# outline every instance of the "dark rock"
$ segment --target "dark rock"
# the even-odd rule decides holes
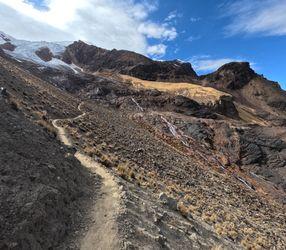
[[[263,155],[263,154],[259,146],[254,143],[248,142],[244,142],[242,139],[242,143],[241,158],[242,164],[247,165],[251,164],[260,163],[262,159]]]
[[[176,211],[177,209],[177,201],[173,198],[166,195],[166,193],[160,193],[159,195],[159,199],[161,202],[169,207],[169,209]]]
[[[147,64],[140,64],[134,67],[130,70],[122,70],[122,74],[123,73],[145,80],[158,81],[183,82],[191,82],[198,77],[197,76],[190,63],[183,63],[176,61],[168,61],[162,62],[154,61]]]
[[[184,96],[179,95],[174,97],[174,105],[178,107],[182,107],[190,109],[198,109],[200,106],[197,102],[191,99]]]
[[[212,146],[213,142],[213,138],[214,136],[213,132],[206,124],[202,123],[194,123],[190,124],[187,124],[186,126],[186,130],[187,134],[191,135],[193,138],[199,141],[202,141],[206,143],[211,146]]]
[[[54,56],[53,54],[48,47],[41,47],[43,48],[39,48],[35,53],[38,57],[42,59],[43,61],[48,62],[52,60]]]
[[[0,45],[1,48],[5,50],[14,51],[16,48],[17,47],[9,42],[7,42],[5,43]]]
[[[5,53],[1,47],[0,45],[0,55],[1,57],[5,56]]]
[[[216,101],[214,105],[211,106],[214,111],[220,114],[233,118],[238,118],[238,112],[235,106],[233,101],[233,97],[231,96],[221,96],[218,101]]]

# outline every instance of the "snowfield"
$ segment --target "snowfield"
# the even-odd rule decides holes
[[[5,53],[11,56],[17,60],[22,60],[31,61],[41,65],[45,67],[60,68],[65,67],[75,71],[75,67],[67,64],[60,59],[54,58],[48,62],[43,61],[40,57],[37,56],[35,52],[39,49],[43,47],[48,47],[54,56],[58,56],[64,52],[66,47],[72,42],[53,42],[37,41],[33,41],[19,40],[12,37],[0,31],[0,44],[5,44],[3,43],[9,42],[17,47],[15,49],[14,51],[5,50],[4,48]]]

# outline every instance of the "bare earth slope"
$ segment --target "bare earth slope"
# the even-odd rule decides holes
[[[80,164],[73,156],[72,151],[64,147],[55,139],[54,134],[48,133],[41,127],[31,122],[13,105],[2,99],[0,103],[0,172],[0,215],[0,249],[54,249],[62,245],[75,229],[79,230],[86,209],[87,201],[96,191],[95,183],[100,184],[99,180],[95,175],[91,175],[87,169],[82,168]]]

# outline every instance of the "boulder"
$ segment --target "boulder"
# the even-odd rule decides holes
[[[167,194],[163,192],[159,194],[159,200],[170,209],[176,211],[177,209],[177,202],[174,198],[167,196]]]

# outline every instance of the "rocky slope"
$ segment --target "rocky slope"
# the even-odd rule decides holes
[[[177,62],[156,62],[135,53],[123,51],[108,51],[80,42],[76,42],[67,48],[62,56],[69,68],[50,67],[32,60],[17,61],[7,49],[0,50],[0,86],[5,88],[12,106],[1,104],[1,125],[3,129],[1,137],[6,140],[3,154],[11,158],[9,166],[5,157],[1,157],[3,173],[5,195],[1,197],[3,213],[8,213],[5,203],[9,199],[16,221],[10,216],[0,217],[6,223],[0,233],[3,246],[14,246],[13,236],[22,237],[23,241],[43,249],[47,246],[61,248],[61,240],[56,235],[67,236],[64,247],[78,249],[77,238],[72,229],[72,225],[83,225],[86,232],[97,232],[96,211],[88,209],[90,205],[101,208],[100,200],[104,200],[104,194],[81,205],[83,200],[77,198],[71,202],[60,202],[65,192],[74,197],[84,193],[88,198],[91,190],[98,190],[101,183],[69,155],[73,150],[62,147],[53,135],[48,135],[46,131],[54,132],[51,120],[60,119],[57,126],[63,129],[74,147],[95,162],[100,162],[117,184],[120,191],[120,210],[112,221],[119,230],[115,238],[120,239],[121,249],[141,249],[143,244],[151,249],[285,249],[286,155],[285,102],[285,92],[276,84],[256,74],[247,63],[232,63],[207,76],[197,77],[190,65]],[[50,203],[46,204],[46,199],[37,199],[37,206],[41,208],[40,224],[35,223],[38,213],[30,215],[29,236],[21,228],[22,209],[33,194],[19,201],[17,194],[9,195],[9,190],[23,191],[23,195],[33,191],[39,184],[60,190],[52,212],[45,212]],[[37,51],[42,61],[49,59],[53,50],[39,47]],[[79,224],[73,222],[73,213],[79,212],[84,216]],[[18,161],[25,156],[32,164],[23,166]],[[51,162],[57,169],[49,172],[44,164]],[[49,221],[57,223],[56,231],[51,231]],[[34,168],[35,159],[44,166]],[[25,132],[21,142],[18,129]],[[86,210],[94,214],[93,218],[86,214]],[[46,231],[38,230],[44,223]],[[52,178],[50,172],[61,178]],[[43,172],[48,180],[41,179]],[[23,145],[31,145],[32,151]],[[105,216],[101,216],[99,220],[104,222]],[[41,146],[47,155],[42,155]],[[81,182],[75,187],[76,179]],[[89,219],[88,225],[82,222]],[[45,235],[47,242],[41,240]],[[196,85],[187,82],[195,81]]]
[[[27,119],[16,104],[1,95],[0,100],[0,155],[0,191],[0,249],[54,249],[62,245],[65,241],[75,230],[79,230],[83,216],[87,211],[87,202],[96,190],[93,182],[100,183],[99,179],[81,167],[80,163],[73,157],[73,150],[65,148],[55,140],[55,134]]]

